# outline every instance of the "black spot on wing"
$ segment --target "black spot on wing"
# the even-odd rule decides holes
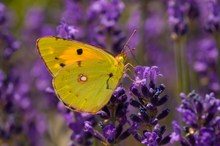
[[[110,78],[113,77],[113,73],[110,73],[109,76]]]
[[[64,63],[60,63],[61,68],[62,67],[65,67],[65,64]]]
[[[55,57],[55,60],[59,60],[59,58],[57,57]]]
[[[81,48],[77,49],[77,53],[78,55],[82,55],[83,54],[83,50],[84,49]]]
[[[80,68],[81,66],[81,61],[77,61],[77,64]]]

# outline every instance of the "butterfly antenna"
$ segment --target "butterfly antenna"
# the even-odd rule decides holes
[[[133,52],[134,49],[135,51],[135,48],[131,48],[128,43],[129,43],[131,39],[135,34],[136,33],[136,29],[135,28],[132,34],[131,34],[124,46],[121,52],[121,55],[122,53],[125,57],[128,51],[129,52],[130,52],[136,63],[139,64],[138,61]],[[127,46],[128,50],[126,52],[125,50]]]
[[[129,43],[131,39],[134,35],[136,33],[136,29],[134,29],[133,33],[132,33],[126,42],[121,52],[121,54],[125,54],[125,48],[128,47],[129,49],[128,44]]]
[[[137,64],[140,64],[133,52],[131,50],[131,54]]]
[[[138,64],[140,64],[136,57],[135,56],[134,52],[132,51],[136,49],[137,48],[132,48],[128,45],[124,46],[128,48],[128,49],[129,50],[125,51],[122,53],[127,54],[128,51],[129,51],[134,59],[134,61]]]

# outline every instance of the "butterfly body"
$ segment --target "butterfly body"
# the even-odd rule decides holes
[[[53,37],[43,37],[38,40],[37,44],[39,52],[47,67],[53,76],[53,84],[55,91],[59,98],[67,107],[77,111],[87,112],[91,113],[95,113],[101,109],[109,100],[111,96],[118,84],[123,74],[124,70],[124,55],[119,55],[115,57],[101,49],[95,47],[90,45],[75,41],[65,40],[61,38]]]

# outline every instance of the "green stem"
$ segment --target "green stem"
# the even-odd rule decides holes
[[[174,48],[175,60],[176,70],[177,76],[176,74],[177,80],[176,78],[177,88],[177,96],[178,96],[180,92],[181,92],[183,88],[182,77],[182,72],[181,61],[180,57],[181,59],[181,53],[180,55],[181,51],[180,53],[179,41],[177,38],[174,42]]]
[[[186,37],[180,37],[176,36],[178,37],[174,40],[174,46],[175,56],[177,77],[177,94],[180,94],[178,93],[183,92],[188,93],[190,89],[190,86],[189,69],[187,62],[186,47]]]
[[[215,39],[216,41],[219,54],[220,54],[220,36],[217,34],[215,34]],[[217,71],[219,77],[220,75],[220,66],[219,68],[220,64],[220,58],[218,55],[217,64]]]
[[[189,92],[191,87],[190,83],[189,74],[189,68],[187,63],[186,44],[186,36],[185,38],[184,36],[180,38],[180,46],[181,64],[182,70],[181,68],[182,72],[183,88],[183,92],[187,93]]]
[[[191,89],[196,90],[199,86],[199,76],[198,75],[194,70],[190,69],[189,73],[190,83],[191,84],[190,88],[191,86],[190,90],[191,92]]]
[[[193,70],[193,66],[189,67],[188,63],[187,65],[188,75],[189,76],[188,80],[190,85],[189,91],[191,91],[192,88],[193,90],[199,87],[199,77],[197,73]],[[193,39],[194,36],[195,38],[194,34],[198,33],[196,32],[197,28],[196,30],[197,26],[197,22],[193,19],[187,18],[189,19],[188,23],[189,21],[189,29],[192,30],[188,32],[187,38],[188,40]]]
[[[94,142],[93,146],[94,144],[94,146],[98,146],[99,144],[97,139],[95,138],[93,138]]]
[[[217,75],[219,79],[220,77],[220,66],[219,68],[220,64],[220,55],[219,57],[220,53],[220,38],[219,34],[215,34],[215,38],[217,45],[218,51],[219,55],[218,53],[217,64],[217,68],[216,66],[217,70]],[[220,98],[219,95],[220,97],[219,92],[216,96],[218,97],[216,98]]]

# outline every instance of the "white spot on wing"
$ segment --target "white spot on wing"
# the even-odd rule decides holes
[[[79,80],[81,82],[86,82],[88,78],[86,78],[88,77],[82,74],[80,74],[79,77],[78,81]]]
[[[87,77],[85,76],[81,76],[80,80],[82,81],[86,81],[87,79]]]

